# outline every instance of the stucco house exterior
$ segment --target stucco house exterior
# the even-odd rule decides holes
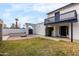
[[[41,35],[53,37],[65,37],[71,39],[71,42],[73,42],[73,38],[75,41],[75,39],[79,40],[79,3],[71,3],[67,5],[52,11],[48,13],[47,14],[47,18],[43,21],[45,22],[34,24],[30,23],[26,23],[25,26],[27,28],[23,29],[17,29],[19,30],[15,29],[16,30],[13,29],[9,30],[6,32],[4,32],[8,29],[5,30],[4,28],[2,32],[4,33],[2,34],[7,34],[8,31],[9,33],[9,34],[14,32],[14,33],[18,32],[16,33],[22,32],[20,33],[25,33],[27,35],[31,34],[34,35]],[[0,21],[1,27],[0,27],[2,31],[2,21],[1,23]],[[32,28],[29,28],[29,26],[32,26]],[[0,38],[2,38],[2,35],[0,35],[1,37]]]
[[[2,28],[3,24],[3,22],[1,22],[0,25],[1,25],[0,30],[0,39],[3,40],[7,40],[11,37],[26,37],[32,35],[40,35],[45,36],[45,27],[44,22],[35,24],[29,23],[25,23],[25,28],[21,28],[15,29],[11,28],[13,29],[9,28]]]
[[[30,34],[34,35],[44,35],[45,37],[45,27],[44,22],[40,22],[42,23],[33,24],[31,23],[27,23],[25,24],[26,28],[26,34],[29,35],[30,33],[28,32],[30,32],[29,29],[32,29],[32,33]],[[31,27],[31,28],[28,27],[32,26]]]
[[[46,27],[45,31],[45,35],[48,36],[61,37],[67,37],[71,39],[72,42],[74,38],[75,39],[78,39],[79,41],[79,3],[71,3],[65,6],[55,10],[48,13],[47,12],[48,17],[44,20],[44,24]]]

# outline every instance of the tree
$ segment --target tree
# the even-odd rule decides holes
[[[18,28],[18,18],[15,19],[16,23],[16,28]]]
[[[3,24],[3,28],[8,28],[6,24]]]
[[[17,28],[14,26],[16,26],[13,22],[10,28]]]

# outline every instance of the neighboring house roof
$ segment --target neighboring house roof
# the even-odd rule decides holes
[[[62,7],[52,11],[48,13],[47,14],[47,15],[52,13],[56,11],[66,7],[77,3],[71,3],[69,4],[68,4]]]

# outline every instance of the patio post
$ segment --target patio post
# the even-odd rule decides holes
[[[73,42],[73,22],[71,22],[71,42]]]
[[[54,35],[52,36],[56,37],[56,26],[54,24],[54,28],[53,32],[55,33],[53,33]]]
[[[26,29],[25,27],[26,31],[26,35],[28,35],[28,23],[26,23]]]

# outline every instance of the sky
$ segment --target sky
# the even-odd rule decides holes
[[[6,24],[9,28],[13,22],[14,24],[15,22],[15,18],[18,18],[20,20],[18,21],[20,26],[22,27],[25,23],[32,23],[36,24],[37,23],[44,22],[44,19],[47,18],[46,12],[47,13],[61,7],[66,5],[70,3],[0,3],[0,19],[2,19],[5,25]]]

